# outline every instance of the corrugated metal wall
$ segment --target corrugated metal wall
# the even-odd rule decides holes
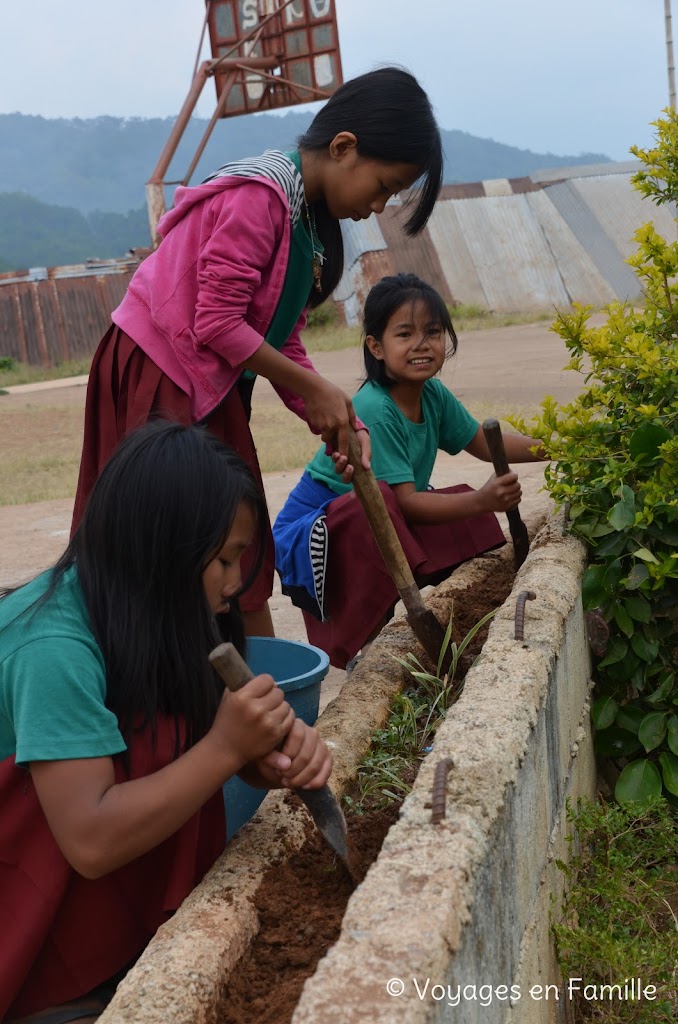
[[[623,300],[635,298],[639,294],[640,286],[637,278],[629,266],[624,263],[623,256],[613,241],[605,231],[592,210],[570,180],[547,187],[545,192],[565,224],[569,227],[584,253],[588,255],[595,265],[600,275],[610,286],[615,297]],[[588,303],[592,301],[587,291],[583,291],[581,296],[576,294],[572,296],[573,301]]]
[[[526,198],[543,232],[561,277],[566,292],[569,297],[583,297],[578,301],[585,301],[596,306],[602,306],[614,300],[616,296],[613,287],[600,273],[590,255],[577,239],[565,220],[561,217],[546,191],[531,192]]]
[[[93,354],[102,336],[110,325],[110,313],[122,300],[132,271],[97,276],[54,278],[43,280],[20,280],[15,276],[11,283],[0,282],[0,354],[35,365],[49,366],[64,361],[85,358]]]
[[[457,205],[459,221],[490,309],[503,310],[542,309],[551,305],[564,306],[569,300],[543,232],[524,195],[517,195],[460,201]]]
[[[438,253],[426,228],[419,236],[412,238],[405,234],[403,227],[409,213],[403,204],[389,204],[378,219],[389,253],[394,270],[398,273],[415,273],[430,283],[443,297],[445,301],[451,303],[454,298],[443,273]]]
[[[678,237],[673,212],[668,206],[655,207],[632,186],[630,177],[641,165],[637,161],[591,167],[558,168],[521,179],[501,179],[443,187],[435,210],[418,244],[429,250],[425,259],[420,248],[415,255],[410,241],[396,231],[397,220],[381,218],[395,270],[417,268],[417,272],[437,287],[446,299],[504,312],[569,306],[574,301],[599,307],[615,299],[634,301],[639,297],[642,284],[625,261],[636,248],[632,235],[644,222],[653,221],[659,233],[671,241]],[[359,304],[349,274],[341,298],[349,323],[359,315]],[[371,220],[351,225],[351,255],[361,250],[361,235],[373,231]],[[367,280],[360,256],[354,263],[363,291]]]
[[[391,201],[380,218],[342,222],[346,268],[334,296],[348,323],[358,323],[367,290],[384,274],[413,271],[429,281],[447,300],[503,311],[566,307],[575,301],[600,307],[616,298],[634,300],[640,295],[640,281],[624,261],[636,248],[632,234],[650,219],[669,242],[678,237],[672,208],[654,206],[632,187],[629,175],[639,167],[638,162],[538,172],[530,178],[508,179],[444,186],[426,230],[416,239],[409,239],[401,229],[407,214],[398,200]],[[91,355],[110,322],[110,311],[119,304],[133,271],[147,251],[136,251],[129,257],[92,266],[54,268],[0,275],[0,353],[39,365]]]
[[[456,201],[444,201],[438,203],[428,223],[428,231],[438,255],[443,273],[447,282],[448,289],[456,302],[487,307],[488,303],[477,268],[468,247],[465,232],[460,222],[458,211],[464,202],[476,202],[480,200],[469,199]]]
[[[648,221],[652,221],[659,233],[670,241],[676,241],[676,223],[670,210],[666,205],[656,206],[642,196],[632,185],[627,175],[608,175],[573,179],[572,185],[585,201],[606,233],[615,244],[624,259],[636,251],[637,245],[632,238],[639,227]]]

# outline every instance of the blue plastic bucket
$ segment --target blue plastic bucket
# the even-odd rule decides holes
[[[329,656],[320,649],[305,643],[285,639],[264,637],[248,637],[245,659],[253,674],[269,673],[284,691],[288,702],[298,716],[309,725],[313,725],[318,717],[321,683],[329,671]],[[235,775],[223,787],[228,839],[254,815],[268,791],[249,786]]]

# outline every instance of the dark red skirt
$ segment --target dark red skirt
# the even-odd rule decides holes
[[[102,339],[94,357],[88,383],[85,413],[83,448],[71,530],[71,535],[80,523],[88,497],[103,467],[121,439],[132,430],[153,419],[165,419],[185,424],[193,423],[189,396],[173,383],[125,332],[114,324]],[[239,454],[250,468],[263,494],[264,488],[255,447],[249,426],[249,418],[238,389],[234,387],[220,404],[203,422],[209,431]],[[263,565],[257,577],[240,599],[242,611],[253,611],[262,607],[271,595],[274,571],[274,548],[270,525],[267,518],[267,540]],[[248,549],[243,556],[243,578],[249,573],[256,552]]]
[[[329,621],[321,622],[304,611],[304,618],[309,642],[327,652],[334,667],[344,668],[391,612],[398,599],[398,593],[377,546],[362,507],[352,491],[330,503],[325,518],[328,530],[328,558],[325,576],[325,611]],[[496,516],[490,513],[441,525],[407,525],[394,493],[387,484],[380,482],[379,486],[417,584],[421,587],[438,583],[447,578],[456,567],[478,555],[502,546],[505,539]],[[459,493],[473,490],[465,484],[439,489],[443,493]]]
[[[223,795],[220,788],[175,834],[134,861],[98,879],[84,879],[66,861],[46,821],[29,773],[15,765],[13,756],[0,762],[0,800],[2,808],[2,828],[0,832],[0,1020],[27,1015],[83,996],[118,973],[139,956],[160,925],[169,919],[224,850],[226,835]],[[114,758],[116,784],[154,774],[173,760],[175,733],[173,721],[160,717],[157,721],[157,740],[154,745],[149,728],[134,734],[129,747],[129,775],[119,755]]]

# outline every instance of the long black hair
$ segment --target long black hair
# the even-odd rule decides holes
[[[446,354],[447,359],[456,352],[458,342],[447,305],[437,291],[429,284],[410,272],[384,277],[371,288],[364,305],[362,330],[363,340],[363,354],[365,369],[365,382],[372,382],[388,387],[394,382],[387,375],[384,362],[373,355],[365,341],[370,335],[380,342],[391,318],[404,303],[424,302],[432,321],[440,324],[449,339]]]
[[[403,68],[392,66],[377,69],[347,81],[335,91],[297,143],[300,150],[316,151],[326,149],[337,134],[343,131],[351,132],[356,136],[358,154],[364,157],[386,161],[412,164],[420,169],[420,186],[413,191],[408,201],[414,208],[404,226],[407,235],[414,236],[423,230],[432,212],[442,183],[443,171],[443,154],[440,133],[428,96],[413,76]],[[310,303],[318,305],[336,288],[343,272],[343,243],[339,224],[329,213],[325,201],[321,199],[313,204],[318,233],[325,249],[322,289]]]
[[[107,706],[116,714],[124,738],[148,724],[153,729],[158,713],[175,717],[178,749],[179,721],[185,724],[185,747],[197,742],[210,728],[223,687],[206,657],[213,646],[229,638],[242,651],[245,642],[237,600],[227,615],[213,616],[204,593],[202,574],[211,557],[223,546],[242,501],[253,510],[258,557],[242,589],[254,578],[263,557],[266,520],[264,499],[244,461],[203,428],[154,421],[129,434],[112,455],[93,488],[82,521],[62,557],[53,568],[48,590],[32,609],[37,609],[54,593],[66,570],[75,564],[92,630],[106,664]]]

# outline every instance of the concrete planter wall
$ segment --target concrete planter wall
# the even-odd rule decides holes
[[[575,539],[565,536],[557,517],[542,525],[509,599],[495,618],[481,656],[467,676],[463,697],[445,721],[376,863],[349,903],[339,939],[306,984],[292,1024],[332,1024],[453,1021],[457,1024],[550,1024],[563,1019],[557,992],[559,982],[549,930],[552,899],[559,900],[563,877],[553,861],[567,858],[565,801],[595,795],[595,775],[589,726],[590,665],[579,596],[585,550]],[[258,923],[250,898],[272,859],[285,857],[304,844],[302,815],[288,808],[280,794],[270,794],[254,822],[242,830],[172,920],[159,931],[100,1019],[101,1024],[132,1021],[136,1024],[218,1024],[225,981],[257,931]],[[413,649],[412,636],[404,620],[390,624],[318,723],[335,756],[334,789],[343,791],[401,684],[400,671],[390,655]],[[513,557],[511,549],[463,567],[427,601],[444,622],[454,593],[471,582],[479,587],[492,571],[493,559]],[[429,804],[435,764],[448,756],[454,761],[448,780],[447,818],[431,825]],[[513,640],[515,599],[524,590],[536,591],[537,599],[526,604],[525,641]]]

